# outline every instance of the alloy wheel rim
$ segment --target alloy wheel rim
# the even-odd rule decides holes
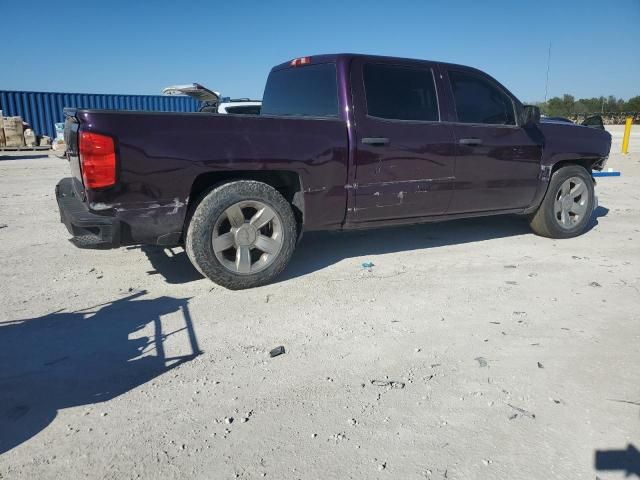
[[[586,216],[589,203],[589,191],[584,179],[577,177],[571,177],[563,182],[555,195],[554,208],[554,217],[558,225],[564,229],[570,229],[581,223]]]
[[[273,208],[260,201],[251,200],[238,202],[227,208],[216,221],[212,235],[212,244],[214,253],[219,262],[230,272],[240,275],[248,275],[260,272],[272,264],[277,257],[283,245],[283,230],[281,218]]]

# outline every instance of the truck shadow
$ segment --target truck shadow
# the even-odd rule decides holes
[[[108,303],[73,312],[60,311],[33,318],[0,323],[0,454],[14,448],[45,429],[55,418],[59,410],[70,407],[95,404],[112,399],[198,356],[200,352],[188,307],[188,299],[165,297],[146,300],[138,299],[147,293],[142,291]],[[186,354],[170,357],[165,354],[165,343],[168,336],[179,332],[184,336]],[[180,313],[180,320],[175,316],[163,321],[162,317],[172,313]],[[163,328],[163,323],[171,325],[170,333]]]
[[[165,278],[166,283],[173,284],[181,284],[205,278],[194,268],[182,247],[168,248],[152,245],[143,245],[141,246],[128,247],[131,249],[140,249],[147,257],[153,269],[146,272],[149,275],[160,275]]]
[[[275,281],[276,283],[312,273],[327,267],[344,259],[349,258],[447,246],[527,234],[532,233],[525,219],[518,216],[506,215],[432,223],[367,230],[336,232],[310,232],[305,234],[287,268]],[[202,279],[202,275],[193,267],[182,247],[168,248],[146,245],[128,248],[141,250],[147,257],[153,268],[146,273],[150,275],[162,275],[167,283],[180,284]],[[598,224],[598,218],[606,216],[610,212],[607,208],[600,206],[595,209],[587,228],[587,232]]]
[[[287,268],[275,281],[278,282],[305,275],[324,268],[344,259],[369,255],[378,255],[390,253],[455,245],[528,234],[532,234],[526,220],[520,216],[504,215],[425,224],[371,230],[336,232],[318,232],[305,235]],[[605,216],[609,210],[603,207],[597,207],[586,230],[592,230],[598,223],[598,218]]]

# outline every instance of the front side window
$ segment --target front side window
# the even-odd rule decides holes
[[[516,125],[513,101],[505,93],[487,81],[477,76],[455,71],[448,71],[454,98],[458,122],[469,123],[501,125]]]
[[[396,120],[435,121],[439,120],[437,99],[432,70],[391,65],[375,64],[364,64],[363,69],[363,75],[368,115],[380,118]]]
[[[265,89],[261,110],[261,114],[268,115],[291,116],[337,117],[339,113],[337,91],[336,66],[332,63],[320,64],[294,67],[273,71],[269,75]]]

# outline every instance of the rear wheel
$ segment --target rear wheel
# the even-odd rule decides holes
[[[297,227],[291,207],[278,191],[266,184],[254,181],[236,181],[219,186],[205,195],[197,206],[189,223],[185,243],[186,252],[195,267],[214,282],[229,289],[244,289],[266,284],[285,268],[294,250],[297,236]]]
[[[559,169],[553,173],[546,195],[539,208],[530,220],[530,226],[535,233],[542,236],[553,238],[568,238],[577,236],[584,232],[588,224],[592,214],[595,202],[594,186],[592,178],[585,168],[577,165],[570,165]]]

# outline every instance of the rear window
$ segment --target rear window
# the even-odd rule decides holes
[[[261,111],[263,115],[294,116],[337,117],[339,113],[337,93],[336,68],[332,63],[305,66],[288,68],[271,72],[266,84]]]

